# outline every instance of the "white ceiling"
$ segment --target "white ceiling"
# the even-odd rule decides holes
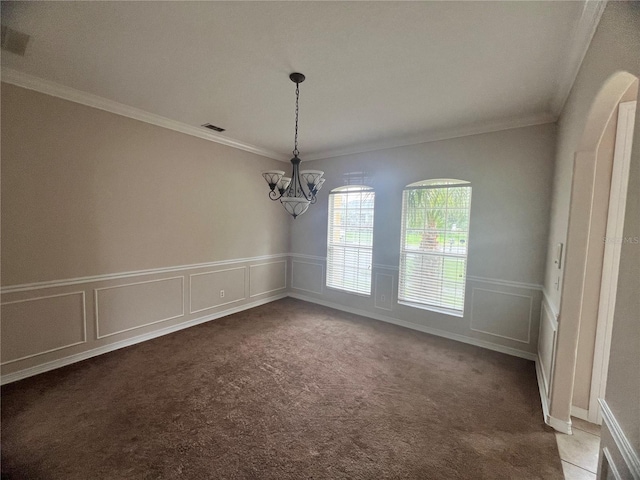
[[[228,129],[221,136],[271,152],[283,159],[289,158],[293,140],[295,86],[288,78],[290,71],[301,71],[308,79],[301,85],[300,116],[300,149],[303,160],[500,128],[553,121],[562,106],[596,25],[585,25],[586,1],[550,2],[231,2],[2,2],[2,23],[32,36],[24,57],[2,51],[2,66],[95,95],[196,127],[206,122]]]

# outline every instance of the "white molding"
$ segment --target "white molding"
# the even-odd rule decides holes
[[[465,278],[470,281],[500,285],[510,287],[523,289],[543,291],[543,286],[539,284],[520,282],[494,278],[469,275]],[[326,262],[326,257],[308,255],[296,253],[290,253],[289,256],[293,258],[300,258],[319,261],[318,262]],[[373,263],[373,269],[382,269],[386,270],[399,271],[399,266]]]
[[[2,295],[19,292],[26,291],[49,288],[55,288],[85,283],[89,283],[123,279],[124,278],[168,273],[185,270],[189,270],[227,265],[238,263],[249,263],[258,261],[289,257],[289,253],[280,253],[282,254],[265,255],[252,257],[232,259],[210,262],[169,267],[165,267],[142,270],[73,278],[48,281],[14,285],[3,287],[0,291]]]
[[[540,362],[539,358],[536,358],[535,363],[536,374],[539,391],[543,413],[543,418],[546,424],[549,415],[548,398],[547,392],[545,388],[544,377],[544,373],[543,368]]]
[[[610,452],[608,448],[604,447],[602,450],[603,456],[606,462],[607,472],[609,471],[612,473],[615,480],[623,480],[613,460]],[[600,471],[599,477],[604,479],[609,478],[604,476],[604,471]]]
[[[399,138],[392,138],[370,142],[348,147],[322,151],[306,155],[305,159],[309,161],[332,158],[375,151],[439,141],[494,132],[539,125],[557,122],[557,115],[544,113],[528,116],[518,117],[492,122],[485,122],[440,130],[432,130],[416,135]]]
[[[291,279],[291,288],[298,290],[303,291],[310,293],[321,295],[323,294],[324,280],[324,266],[323,264],[301,261],[297,261],[292,258]],[[320,292],[314,291],[309,290],[298,287],[295,286],[294,277],[294,264],[303,264],[315,266],[320,267],[321,271],[321,280],[320,284],[321,288]]]
[[[445,331],[422,325],[398,319],[377,313],[345,306],[339,304],[294,293],[289,293],[290,297],[342,311],[384,322],[389,323],[441,337],[484,348],[529,360],[536,360],[537,355],[533,353],[492,343],[466,336]]]
[[[578,407],[572,405],[570,409],[570,413],[572,417],[575,417],[583,420],[588,422],[592,422],[589,418],[589,411],[586,409]]]
[[[216,133],[198,126],[194,126],[133,107],[93,94],[35,76],[10,68],[2,68],[2,78],[3,82],[66,100],[154,125],[265,157],[285,162],[290,160],[289,156]],[[305,156],[307,161],[331,158],[345,155],[354,154],[463,137],[555,122],[558,116],[545,113],[524,117],[517,117],[495,122],[485,122],[478,124],[427,132],[414,136],[370,142],[350,147],[322,151]]]
[[[172,333],[203,323],[237,313],[268,303],[287,297],[287,294],[280,294],[243,305],[212,314],[158,330],[103,346],[56,360],[8,374],[4,375],[0,378],[0,384],[3,385],[59,368],[106,353]]]
[[[154,125],[255,154],[285,162],[289,162],[289,157],[254,145],[217,134],[202,127],[198,127],[164,117],[93,94],[89,93],[13,69],[3,67],[1,77],[3,82],[66,100]]]
[[[467,280],[473,281],[481,283],[487,283],[499,285],[516,288],[532,290],[543,291],[543,285],[529,283],[506,280],[486,277],[475,276],[471,275],[467,275]]]
[[[538,358],[536,359],[535,366],[537,380],[543,413],[543,418],[545,423],[561,433],[572,435],[572,428],[571,421],[567,422],[551,416],[549,412],[549,402],[543,381],[544,374],[543,373],[543,369]]]
[[[633,447],[604,398],[599,400],[601,408],[603,420],[609,430],[614,441],[622,457],[634,480],[640,480],[640,457]]]
[[[393,297],[394,287],[394,276],[390,274],[377,273],[375,274],[374,291],[374,307],[382,310],[389,311],[393,311],[393,298],[390,298],[391,307],[387,308],[382,306],[379,306],[377,301],[378,299],[378,276],[386,276],[391,277],[391,294]]]
[[[540,358],[540,356],[538,353],[538,360],[536,360],[537,364],[540,364],[541,376],[543,383],[545,393],[546,392],[550,392],[549,387],[549,382],[547,377],[545,373],[544,366]]]
[[[585,0],[581,16],[571,38],[569,54],[563,63],[565,68],[560,70],[555,90],[555,94],[550,104],[551,110],[556,117],[560,115],[576,79],[585,56],[598,25],[607,3],[607,1],[591,0]]]
[[[40,300],[59,297],[75,295],[82,295],[82,316],[83,338],[81,341],[40,352],[28,355],[0,363],[0,367],[6,365],[45,354],[83,344],[87,342],[87,327],[86,304],[86,297],[84,291],[76,291],[67,293],[30,298],[1,303],[0,305],[6,305]]]
[[[554,373],[557,337],[558,323],[557,318],[552,314],[551,307],[547,305],[547,302],[543,300],[541,308],[541,315],[539,333],[541,330],[545,320],[543,319],[547,318],[551,326],[553,332],[550,364],[549,368],[550,376],[552,378]],[[539,354],[541,352],[538,344],[538,361],[541,366],[541,371],[545,389],[545,390],[549,396],[551,392],[550,378],[547,378],[542,360]]]
[[[522,343],[528,344],[530,343],[533,306],[533,297],[529,295],[524,295],[480,288],[472,288],[471,297],[470,322],[470,330],[481,333],[515,341]],[[526,341],[521,339],[516,338],[485,331],[473,328],[473,317],[474,295],[476,290],[520,297],[529,299],[529,314],[527,332],[527,337]]]
[[[550,316],[555,322],[554,329],[557,330],[558,326],[559,312],[558,308],[551,302],[549,297],[544,287],[542,291],[543,293],[543,305],[547,307],[549,311],[552,315]]]
[[[561,433],[567,434],[568,435],[572,435],[572,426],[571,421],[567,422],[547,414],[546,420],[545,418],[545,423],[550,426],[555,430]]]
[[[317,261],[326,263],[326,257],[316,256],[303,254],[295,253],[289,253],[288,255],[293,258],[298,258],[310,260],[315,260]]]
[[[252,298],[263,295],[287,289],[287,261],[286,259],[282,261],[267,262],[253,265],[249,265],[249,293],[250,293],[249,297]],[[251,269],[261,266],[275,264],[280,263],[285,263],[284,274],[284,286],[282,287],[266,291],[254,294],[251,294],[251,281],[252,283]]]
[[[184,276],[178,276],[176,277],[171,277],[119,285],[97,288],[94,289],[94,308],[96,332],[96,338],[100,339],[123,333],[155,324],[182,317],[185,315],[184,282]],[[176,279],[181,279],[182,314],[181,314],[150,322],[145,324],[132,327],[104,335],[100,335],[99,320],[99,302],[98,291],[107,290],[132,286],[144,284],[161,282]]]
[[[245,266],[226,269],[224,269],[198,273],[193,274],[189,274],[189,313],[192,314],[234,303],[241,301],[246,300],[246,280],[247,282],[246,273],[247,267]],[[231,271],[235,271],[238,270],[244,270],[243,287],[244,292],[245,290],[245,295],[241,298],[234,300],[213,305],[209,307],[204,308],[197,310],[192,310],[192,277],[196,276],[209,275],[222,272]]]
[[[601,416],[597,399],[605,397],[611,345],[611,339],[618,284],[618,277],[622,246],[622,242],[615,241],[623,238],[627,194],[630,172],[631,154],[637,101],[619,103],[618,117],[609,201],[605,237],[614,241],[605,242],[599,303],[596,327],[595,342],[589,401],[589,421],[601,424]]]

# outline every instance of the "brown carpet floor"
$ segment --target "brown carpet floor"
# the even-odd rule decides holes
[[[563,479],[554,433],[544,425],[532,362],[291,299],[285,299],[2,387],[2,478],[13,479],[368,479]]]

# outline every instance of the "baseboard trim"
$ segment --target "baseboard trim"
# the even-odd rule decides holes
[[[473,338],[405,321],[384,315],[338,304],[291,292],[287,296],[297,299],[317,304],[338,310],[389,323],[441,337],[484,348],[533,361],[537,359],[536,354],[484,341]]]
[[[113,343],[99,347],[39,365],[1,376],[0,381],[0,385],[4,385],[78,362],[103,354],[159,337],[210,321],[227,316],[287,297],[286,292],[232,308],[187,321],[182,323]]]
[[[572,435],[572,426],[571,421],[567,422],[557,418],[550,415],[547,415],[545,419],[545,423],[550,426],[555,430],[561,433],[563,433],[568,435]]]
[[[542,368],[538,357],[535,362],[536,375],[542,407],[543,413],[543,417],[546,424],[549,416],[548,400],[547,395]]]
[[[544,422],[559,432],[566,434],[572,434],[571,421],[567,422],[564,421],[551,416],[549,412],[549,405],[544,380],[542,368],[539,359],[536,359],[535,366],[536,370],[536,374],[540,397],[542,406]]]
[[[599,399],[603,420],[609,430],[622,457],[634,480],[640,480],[640,457],[633,447],[607,403],[605,399]]]

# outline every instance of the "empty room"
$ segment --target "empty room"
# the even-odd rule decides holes
[[[1,476],[3,480],[172,479],[497,479],[640,480],[640,122],[637,105],[640,70],[640,2],[577,0],[468,2],[294,1],[2,2],[0,317]]]

